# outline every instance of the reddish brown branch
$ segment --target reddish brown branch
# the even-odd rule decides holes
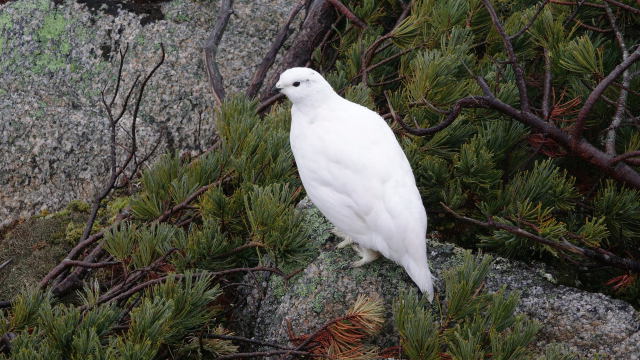
[[[336,10],[342,14],[357,26],[362,29],[366,29],[367,27],[366,23],[358,17],[346,6],[339,0],[326,0],[329,2],[336,8]]]
[[[611,159],[611,164],[612,166],[618,163],[623,161],[633,165],[640,165],[640,159],[631,159],[635,157],[640,157],[640,151],[632,151],[627,153],[626,153],[615,157]]]
[[[600,4],[585,2],[578,4],[577,2],[569,1],[554,0],[550,0],[550,2],[555,4],[562,5],[574,6],[579,5],[583,5],[598,8],[604,8],[604,5]]]
[[[513,35],[509,36],[509,40],[512,40],[516,39],[523,34],[530,28],[541,13],[550,0],[544,0],[536,12],[531,18],[527,24],[523,28]]]
[[[161,283],[171,278],[179,280],[184,278],[188,275],[182,274],[173,274],[146,281],[131,288],[129,290],[118,293],[114,293],[107,295],[106,294],[96,301],[96,305],[108,302],[115,302],[126,299],[134,294],[154,285]],[[274,273],[283,277],[287,276],[282,271],[276,268],[257,266],[259,267],[245,268],[238,268],[232,269],[209,273],[198,273],[190,274],[191,277],[196,278],[207,275],[218,276],[241,272],[257,272],[261,271]]]
[[[407,124],[390,108],[393,119],[401,125],[403,129],[411,134],[419,136],[424,136],[434,134],[442,130],[452,124],[458,116],[463,108],[489,108],[490,106],[489,102],[490,98],[483,96],[470,96],[458,100],[447,114],[445,120],[437,125],[427,128],[413,128]]]
[[[119,261],[111,261],[98,263],[82,261],[65,259],[63,263],[68,266],[74,266],[86,268],[91,268],[93,269],[113,266],[121,264],[121,262]]]
[[[640,9],[632,7],[632,6],[625,4],[615,0],[602,0],[604,1],[615,6],[619,7],[623,9],[634,13],[635,14],[640,14]]]
[[[229,256],[243,251],[248,249],[260,247],[260,248],[264,248],[265,246],[264,244],[256,242],[250,242],[246,244],[245,244],[222,254],[212,257],[212,259],[224,258]]]
[[[618,65],[603,79],[599,83],[590,94],[583,106],[578,114],[572,135],[574,143],[580,140],[584,129],[587,115],[588,115],[597,101],[604,92],[615,80],[619,76],[635,62],[640,59],[640,46],[634,52],[627,57],[628,58]]]

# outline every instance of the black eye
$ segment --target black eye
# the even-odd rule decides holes
[[[301,83],[297,81],[292,84],[294,87],[298,87],[300,84]]]

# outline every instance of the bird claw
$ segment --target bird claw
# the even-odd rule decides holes
[[[341,249],[346,247],[354,243],[354,242],[352,239],[348,238],[346,238],[337,245],[336,248]]]

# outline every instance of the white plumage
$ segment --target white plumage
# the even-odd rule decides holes
[[[290,99],[293,105],[291,109],[292,119],[290,138],[291,146],[302,182],[310,199],[336,228],[336,233],[345,239],[339,247],[355,242],[362,259],[352,265],[361,266],[376,259],[381,254],[401,265],[423,293],[427,293],[429,300],[433,300],[433,288],[432,277],[427,261],[425,236],[427,225],[427,217],[409,162],[389,126],[376,112],[342,98],[320,74],[310,68],[291,68],[282,73],[276,87]]]

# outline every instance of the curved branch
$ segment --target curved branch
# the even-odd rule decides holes
[[[640,157],[640,151],[632,151],[627,153],[626,153],[615,157],[611,159],[611,165],[614,165],[618,163],[623,161],[629,163],[633,165],[640,165],[640,159],[630,159],[636,157]]]
[[[533,24],[537,18],[541,13],[550,0],[544,0],[536,12],[529,21],[526,26],[513,35],[509,36],[507,39],[512,40],[516,39],[527,31]]]
[[[621,8],[628,11],[632,12],[636,14],[640,14],[640,9],[636,8],[633,7],[615,0],[602,0],[608,3]]]
[[[257,95],[263,83],[269,69],[270,69],[274,62],[278,52],[288,37],[291,24],[297,15],[304,6],[304,1],[293,7],[285,24],[280,30],[271,46],[271,47],[256,71],[246,92],[248,97],[253,97]]]
[[[400,124],[404,130],[414,135],[423,136],[434,134],[442,130],[452,124],[458,116],[463,108],[491,108],[490,104],[491,98],[484,96],[470,96],[459,100],[455,103],[451,110],[449,110],[444,121],[437,125],[427,128],[414,128],[405,123],[395,112],[391,107],[389,102],[390,111],[394,120]]]
[[[622,74],[635,62],[640,59],[640,47],[639,47],[621,63],[614,68],[594,89],[590,94],[578,114],[574,128],[571,134],[575,145],[577,141],[581,138],[585,125],[587,115],[588,115],[597,101],[607,88],[614,82],[616,78]]]
[[[233,0],[222,0],[214,28],[207,40],[203,49],[204,54],[205,66],[207,73],[210,86],[215,100],[218,105],[221,105],[225,97],[225,93],[223,79],[216,62],[216,57],[219,45],[228,23],[230,17],[233,12]]]
[[[347,7],[339,0],[326,0],[329,2],[336,8],[336,10],[342,14],[348,19],[361,29],[367,29],[367,24],[356,15]]]

